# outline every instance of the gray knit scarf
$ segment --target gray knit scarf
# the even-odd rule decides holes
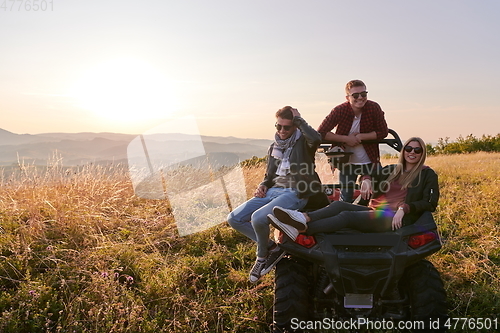
[[[290,165],[289,158],[293,147],[302,134],[300,130],[297,129],[290,137],[284,140],[280,139],[277,133],[275,135],[275,140],[272,151],[271,155],[275,158],[281,161],[278,167],[276,174],[279,176],[286,176],[290,171]]]

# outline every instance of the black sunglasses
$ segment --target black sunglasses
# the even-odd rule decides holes
[[[412,150],[417,154],[421,154],[423,151],[422,147],[413,147],[408,145],[404,147],[404,150],[409,153],[413,151]]]
[[[286,131],[290,131],[293,126],[289,125],[286,126],[282,125],[276,123],[275,126],[275,127],[279,132],[282,128]]]
[[[365,91],[358,93],[354,93],[349,96],[351,96],[355,99],[357,99],[361,96],[362,98],[366,97],[368,92],[366,91]]]

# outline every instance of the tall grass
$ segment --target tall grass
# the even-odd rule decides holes
[[[16,169],[0,174],[0,332],[267,332],[271,323],[273,295],[273,273],[266,275],[256,286],[248,283],[248,272],[255,258],[255,244],[223,223],[206,231],[179,238],[170,207],[165,200],[147,200],[135,196],[125,166],[113,164],[104,166],[94,165],[70,169],[62,167],[59,160],[43,168],[20,164]],[[449,297],[450,317],[496,317],[500,311],[499,240],[500,209],[496,198],[500,197],[499,170],[500,154],[477,153],[469,155],[442,156],[430,157],[427,163],[439,173],[442,195],[439,208],[435,216],[445,241],[443,249],[430,258],[441,272]],[[245,166],[246,193],[249,198],[265,172],[262,162]]]
[[[500,272],[499,268],[500,260],[500,206],[497,201],[500,196],[500,153],[477,153],[451,156],[437,156],[429,158],[429,163],[440,175],[441,197],[436,218],[445,241],[443,249],[432,258],[446,282],[447,291],[449,296],[452,316],[457,317],[469,316],[479,318],[497,318],[500,311]]]
[[[251,286],[247,281],[247,272],[255,255],[252,243],[225,225],[186,237],[178,237],[171,211],[166,201],[141,199],[135,196],[126,171],[122,165],[90,166],[82,168],[66,169],[55,163],[45,168],[19,164],[19,169],[3,174],[0,192],[0,216],[1,220],[0,251],[0,332],[222,332],[233,331],[240,332],[263,331],[268,324],[272,297],[272,278],[267,276],[259,286]],[[246,171],[251,179],[256,171],[250,168]]]

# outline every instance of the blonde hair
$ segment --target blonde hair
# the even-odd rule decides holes
[[[412,137],[405,142],[402,150],[399,157],[398,163],[392,173],[388,177],[386,182],[389,183],[397,179],[402,187],[402,189],[406,189],[410,187],[413,181],[419,176],[423,166],[426,159],[427,152],[426,151],[426,146],[424,142],[421,138],[417,137]],[[404,148],[411,142],[418,142],[422,148],[422,153],[420,159],[415,167],[409,172],[405,172],[406,166],[406,161],[404,157]]]
[[[366,86],[363,81],[359,80],[352,80],[348,82],[345,87],[346,95],[350,95],[349,94],[351,88],[361,86],[365,88],[366,90]]]

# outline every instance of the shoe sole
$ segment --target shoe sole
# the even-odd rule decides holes
[[[293,241],[295,241],[296,237],[296,236],[288,234],[288,231],[284,229],[282,229],[278,222],[277,224],[275,220],[277,218],[269,214],[267,217],[269,223],[273,225],[274,227],[282,232]],[[281,222],[280,220],[279,222]]]
[[[277,206],[273,208],[273,213],[276,218],[281,222],[290,226],[294,227],[301,232],[305,231],[307,229],[307,225],[302,224],[304,223],[299,222],[292,218],[292,216],[285,211],[284,211],[279,207]]]
[[[266,274],[270,272],[276,265],[284,256],[286,253],[283,251],[276,259],[273,263],[269,264],[271,265],[265,269],[264,268],[261,272],[261,276]]]
[[[254,284],[258,282],[259,281],[263,274],[262,275],[263,268],[260,272],[260,275],[256,276],[258,275],[251,274],[249,275],[249,279],[250,283]],[[252,277],[256,279],[255,281],[252,281]]]
[[[260,276],[259,278],[254,281],[252,281],[249,277],[249,282],[253,284],[255,284],[260,280]]]
[[[249,282],[253,284],[255,284],[260,280],[260,276],[259,279],[258,279],[254,281],[253,281],[249,279]]]

